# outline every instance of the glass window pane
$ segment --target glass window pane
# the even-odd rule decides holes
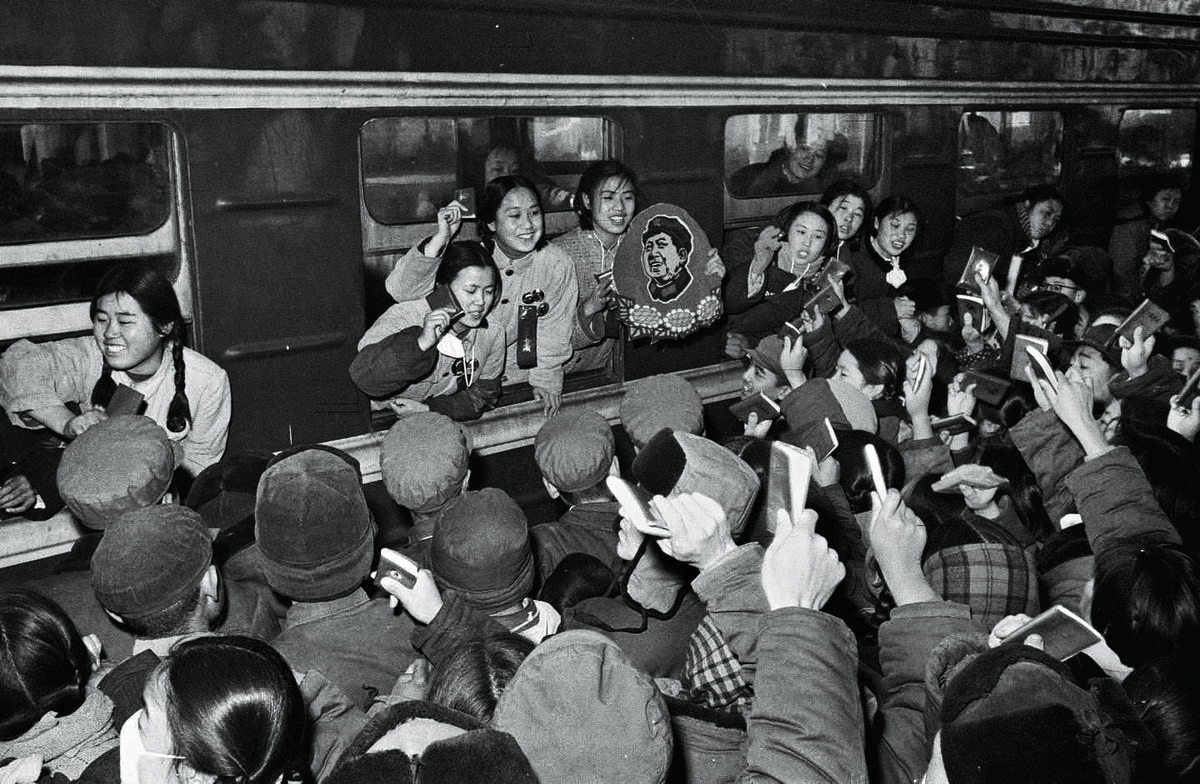
[[[0,244],[32,243],[148,234],[168,221],[172,204],[167,126],[153,123],[16,123],[0,125]]]
[[[373,119],[363,125],[360,133],[362,178],[366,208],[377,222],[388,224],[430,221],[435,219],[437,208],[449,202],[454,196],[457,173],[457,143],[454,119],[401,117]]]
[[[739,199],[788,194],[819,193],[837,179],[852,178],[867,187],[873,186],[878,177],[877,155],[879,118],[871,114],[840,113],[834,114],[792,114],[735,115],[727,119],[725,127],[725,160],[726,182],[731,194]]]
[[[1062,116],[1057,112],[1031,111],[972,111],[964,114],[959,125],[959,196],[1021,192],[1036,183],[1057,183],[1061,173]]]
[[[1170,172],[1186,176],[1191,166],[1191,148],[1195,133],[1196,111],[1191,109],[1131,109],[1123,112],[1119,129],[1119,175],[1121,179],[1131,179],[1154,173]]]
[[[360,136],[364,200],[371,217],[380,224],[424,223],[434,220],[437,208],[456,198],[473,203],[488,179],[505,174],[523,174],[538,184],[546,211],[566,210],[580,175],[589,163],[619,153],[619,136],[613,122],[599,117],[486,117],[464,118],[406,117],[374,119],[363,125]]]

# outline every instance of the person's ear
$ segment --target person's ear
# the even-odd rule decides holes
[[[870,400],[875,400],[881,397],[885,386],[881,384],[865,384],[862,388],[862,393]]]
[[[543,475],[542,481],[547,492],[551,499],[558,499],[561,495],[559,490],[547,479]]]
[[[581,193],[580,197],[582,205],[586,211],[590,212],[592,208],[592,199],[590,194],[586,193]]]
[[[219,573],[215,564],[210,564],[203,574],[200,581],[201,603],[207,607],[219,608],[222,602],[220,578]]]
[[[161,336],[166,337],[170,336],[174,332],[175,326],[175,322],[172,321],[160,326],[158,330]]]

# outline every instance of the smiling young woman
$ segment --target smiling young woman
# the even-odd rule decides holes
[[[143,413],[163,427],[183,447],[182,469],[193,477],[224,455],[231,410],[228,376],[217,364],[183,345],[184,322],[178,301],[169,281],[158,268],[137,262],[116,266],[102,278],[91,300],[92,336],[35,344],[29,341],[16,342],[0,359],[0,402],[12,425],[24,428],[47,428],[70,440],[108,416],[106,409],[120,384],[145,397]]]
[[[561,401],[564,365],[572,353],[571,340],[578,294],[574,264],[563,250],[545,240],[541,201],[535,184],[520,175],[506,175],[491,180],[485,188],[477,210],[477,223],[484,248],[494,261],[500,274],[499,295],[489,319],[504,328],[509,346],[503,379],[510,384],[527,380],[547,417],[556,413]],[[387,291],[399,302],[422,299],[432,290],[442,251],[459,230],[462,219],[461,210],[453,204],[438,211],[438,230],[434,237],[416,246],[398,261],[386,280]],[[520,318],[523,304],[534,306],[527,310],[526,339],[521,339]]]

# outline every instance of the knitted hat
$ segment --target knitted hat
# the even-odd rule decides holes
[[[760,340],[755,348],[747,350],[745,356],[754,364],[773,373],[781,381],[786,379],[780,359],[784,345],[782,338],[776,335],[770,335]]]
[[[571,630],[546,638],[523,662],[497,702],[493,725],[515,737],[542,781],[563,784],[600,781],[663,782],[672,758],[672,728],[666,705],[651,677],[634,665],[616,643],[595,631]]]
[[[614,438],[608,422],[603,417],[591,410],[581,408],[561,413],[544,423],[537,433],[534,443],[534,456],[539,469],[547,481],[561,492],[576,492],[593,487],[607,476],[615,453]]]
[[[1061,784],[1132,782],[1138,741],[1145,737],[1118,687],[1107,679],[1097,679],[1090,692],[1074,684],[1069,670],[1060,662],[1027,645],[1008,644],[983,652],[966,661],[949,677],[941,705],[941,754],[947,776],[953,784],[989,784],[993,782],[1054,782]]]
[[[372,559],[374,526],[363,494],[357,461],[343,452],[326,446],[305,446],[276,455],[262,477],[257,492],[255,533],[262,557],[262,568],[271,587],[280,594],[297,601],[325,601],[348,595],[358,588],[369,572]]]
[[[687,380],[678,375],[664,374],[643,378],[626,384],[619,411],[622,424],[635,446],[641,447],[663,428],[696,434],[704,432],[703,403],[697,391]]]
[[[198,588],[201,579],[212,560],[212,539],[205,523],[196,511],[176,505],[155,505],[125,513],[111,522],[91,559],[92,584],[96,597],[104,608],[127,619],[138,619],[165,608]]]
[[[526,518],[519,506],[503,491],[493,488],[478,491],[468,491],[449,505],[434,532],[429,555],[431,569],[439,586],[455,590],[481,612],[488,613],[500,611],[520,601],[533,591],[534,568]]]
[[[701,436],[663,429],[646,444],[634,460],[632,474],[636,481],[652,494],[668,495],[689,492],[702,493],[718,503],[725,510],[732,534],[736,536],[745,524],[759,488],[759,480],[753,469],[745,462],[723,447]]]
[[[390,495],[400,505],[414,511],[425,511],[436,508],[460,493],[468,468],[470,445],[468,430],[444,415],[432,412],[424,412],[402,418],[393,425],[383,441],[380,458],[383,481]]]
[[[79,520],[91,528],[104,529],[111,520],[125,513],[157,503],[167,491],[177,464],[178,455],[165,430],[146,416],[122,415],[108,418],[92,426],[73,440],[64,451],[57,473],[58,489],[66,505]]]
[[[185,505],[199,512],[209,527],[225,529],[253,517],[258,483],[270,460],[269,455],[245,452],[226,457],[202,470],[195,480],[186,498]]]
[[[449,708],[423,701],[405,701],[390,706],[372,717],[341,756],[326,784],[415,784],[456,784],[463,781],[478,781],[499,784],[536,784],[537,778],[529,761],[513,736],[490,727],[479,719]],[[414,774],[414,767],[419,767],[419,777]]]

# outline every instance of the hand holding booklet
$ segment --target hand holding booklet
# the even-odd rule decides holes
[[[793,521],[806,506],[810,481],[815,466],[812,457],[805,451],[793,445],[778,440],[771,443],[771,451],[767,489],[767,503],[771,521],[780,508],[786,511]]]
[[[748,423],[750,413],[757,414],[757,421],[761,422],[778,418],[781,414],[781,409],[779,405],[762,393],[758,392],[734,403],[728,410],[743,423]]]

